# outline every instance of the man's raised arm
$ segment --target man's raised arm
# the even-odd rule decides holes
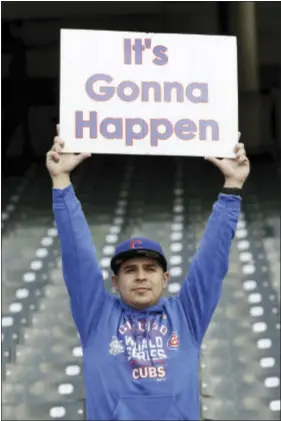
[[[90,155],[88,154],[82,154],[78,155],[61,153],[63,143],[59,138],[55,138],[54,144],[52,148],[47,154],[46,161],[46,165],[51,177],[53,185],[52,198],[53,196],[53,209],[60,242],[63,268],[63,274],[67,289],[69,294],[72,314],[76,325],[79,332],[82,344],[86,345],[90,333],[97,323],[100,312],[106,297],[101,270],[97,261],[96,252],[88,225],[80,203],[76,196],[69,174],[82,161]]]
[[[238,144],[235,149],[236,153],[236,159],[225,159],[221,160],[214,158],[208,158],[209,161],[213,163],[221,170],[225,177],[224,191],[228,194],[221,193],[214,205],[198,249],[192,261],[190,269],[185,279],[181,290],[179,294],[179,299],[186,315],[190,327],[196,343],[199,347],[204,337],[214,311],[219,301],[221,294],[223,280],[228,270],[231,247],[241,209],[241,198],[240,194],[243,185],[249,174],[249,161],[246,156],[243,144]]]
[[[230,252],[233,239],[240,212],[240,204],[241,198],[238,196],[220,194],[218,199],[215,203],[211,214],[208,221],[198,249],[192,261],[189,272],[186,277],[179,296],[196,342],[199,346],[202,341],[214,311],[220,298],[221,294],[223,280],[228,270]]]

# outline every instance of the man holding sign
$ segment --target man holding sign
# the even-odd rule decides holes
[[[227,271],[232,241],[240,214],[242,187],[249,174],[250,168],[243,144],[237,144],[234,149],[234,158],[206,158],[221,170],[225,178],[223,189],[214,205],[199,247],[178,296],[163,299],[162,295],[169,278],[167,263],[162,247],[152,240],[141,237],[130,239],[119,245],[111,261],[112,279],[119,296],[110,295],[105,289],[101,272],[87,222],[70,180],[70,172],[85,159],[89,157],[90,153],[72,154],[63,154],[64,142],[56,136],[52,149],[47,153],[46,164],[53,183],[53,206],[61,247],[64,277],[70,298],[72,315],[78,329],[83,349],[87,420],[200,420],[198,374],[198,360],[201,346],[204,336],[221,295],[222,283]]]

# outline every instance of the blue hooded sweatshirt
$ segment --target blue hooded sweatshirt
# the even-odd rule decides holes
[[[240,214],[241,196],[220,194],[214,205],[198,249],[194,257],[189,271],[177,296],[161,299],[156,306],[139,311],[125,304],[120,298],[110,294],[105,290],[101,270],[97,261],[96,252],[87,222],[72,185],[64,189],[53,189],[53,207],[61,248],[63,267],[63,274],[70,299],[71,311],[80,336],[83,352],[87,419],[92,420],[200,420],[199,391],[199,356],[201,344],[211,318],[221,296],[222,282],[227,272],[232,241]]]

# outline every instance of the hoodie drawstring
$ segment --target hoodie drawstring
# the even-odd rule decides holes
[[[150,329],[148,329],[149,316],[153,314],[149,312],[146,315],[145,324],[146,328],[145,331],[146,335],[146,339],[148,351],[149,358],[152,365],[155,366],[153,358],[151,356],[151,352],[150,343],[151,339],[150,332],[153,325],[155,319],[151,320],[150,325]]]

